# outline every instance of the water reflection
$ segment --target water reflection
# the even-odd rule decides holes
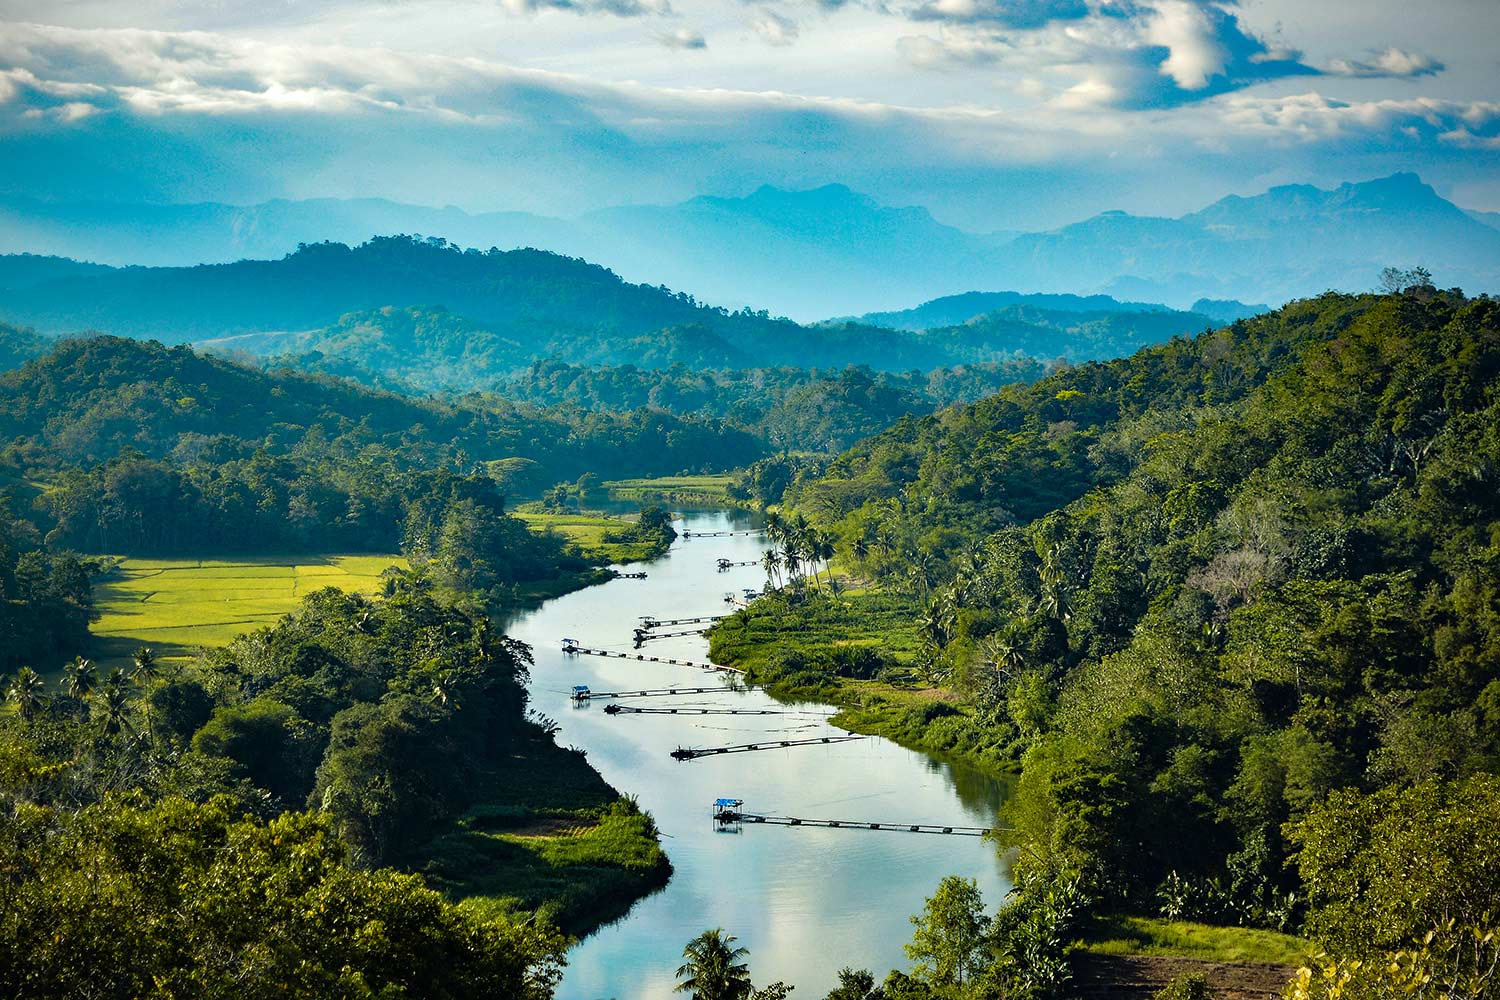
[[[909,919],[944,874],[975,876],[992,906],[1007,888],[995,846],[976,839],[897,832],[751,826],[737,832],[715,828],[710,804],[721,796],[744,799],[746,811],[814,818],[975,826],[992,826],[1003,785],[968,767],[938,760],[879,740],[762,751],[680,763],[667,756],[678,745],[705,747],[842,734],[826,722],[827,706],[783,706],[758,691],[673,696],[672,707],[788,709],[799,714],[757,716],[605,715],[602,702],[575,706],[568,697],[574,683],[598,689],[719,686],[719,676],[671,665],[562,654],[560,638],[573,637],[586,646],[632,652],[631,631],[642,614],[673,618],[723,613],[723,593],[761,585],[763,572],[753,565],[720,572],[715,560],[746,561],[760,556],[763,537],[681,539],[666,558],[644,565],[646,580],[620,580],[558,599],[511,622],[510,633],[534,645],[536,660],[531,687],[534,707],[560,721],[559,742],[583,748],[608,781],[638,798],[657,820],[677,872],[669,886],[575,948],[558,1000],[667,1000],[683,944],[707,927],[724,926],[751,950],[751,968],[759,985],[778,979],[798,985],[798,996],[819,996],[832,987],[840,966],[906,967],[902,946],[911,937]],[[685,526],[695,531],[731,530],[755,525],[744,512],[689,512]],[[650,642],[649,656],[706,660],[706,640],[687,636]]]

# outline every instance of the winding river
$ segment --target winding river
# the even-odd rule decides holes
[[[748,948],[751,971],[758,987],[780,979],[797,986],[797,998],[815,1000],[833,987],[839,967],[907,968],[902,947],[912,935],[909,919],[947,873],[975,877],[992,909],[1008,887],[995,846],[977,838],[880,831],[771,826],[719,831],[711,821],[711,803],[720,796],[744,799],[746,812],[828,819],[991,827],[1004,787],[982,774],[879,739],[747,753],[677,763],[668,753],[680,745],[700,747],[843,734],[825,721],[832,709],[819,705],[784,706],[758,691],[627,701],[625,705],[770,709],[797,713],[759,716],[607,715],[602,701],[576,707],[568,696],[574,683],[602,690],[719,685],[719,675],[677,666],[562,654],[559,639],[569,636],[590,647],[632,651],[631,633],[640,615],[675,618],[724,613],[723,593],[761,585],[764,572],[755,565],[719,572],[716,559],[753,560],[763,552],[763,537],[679,538],[665,558],[628,569],[647,571],[645,580],[620,579],[556,599],[510,623],[510,633],[534,646],[531,696],[535,709],[560,721],[559,743],[583,748],[603,776],[654,815],[676,872],[669,885],[573,948],[557,1000],[668,1000],[683,945],[706,928],[722,926]],[[751,527],[750,516],[739,511],[690,512],[678,530],[712,531]],[[650,642],[650,655],[706,661],[707,640],[690,636]]]

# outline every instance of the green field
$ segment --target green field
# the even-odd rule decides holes
[[[668,477],[628,479],[611,481],[602,484],[614,499],[647,502],[713,505],[739,505],[726,492],[736,477],[729,475],[695,475]]]
[[[198,646],[223,646],[238,635],[271,623],[294,608],[307,594],[331,585],[350,592],[373,593],[380,588],[380,573],[391,565],[406,567],[405,559],[395,555],[330,555],[212,560],[165,560],[127,559],[95,585],[96,607],[100,614],[91,629],[96,638],[96,657],[106,664],[126,658],[136,648],[145,644],[166,658],[191,656]]]
[[[541,510],[538,504],[525,504],[511,511],[514,516],[522,520],[534,531],[554,531],[575,544],[587,554],[614,563],[634,562],[649,559],[654,554],[649,542],[612,542],[604,540],[607,534],[619,532],[629,527],[635,515],[613,517],[596,513],[561,512]]]

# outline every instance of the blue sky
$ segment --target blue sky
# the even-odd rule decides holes
[[[840,181],[891,204],[925,204],[942,220],[974,230],[1052,227],[1109,208],[1177,215],[1228,193],[1252,194],[1283,182],[1337,183],[1412,169],[1467,208],[1500,209],[1500,1],[1266,0],[1236,4],[1198,0],[77,0],[0,0],[0,192],[58,199],[254,202],[279,197],[378,196],[425,204],[569,215],[614,203],[675,201],[701,193],[740,195],[765,182],[795,188]]]

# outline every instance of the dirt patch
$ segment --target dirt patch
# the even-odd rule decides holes
[[[494,831],[509,837],[536,838],[584,835],[594,824],[581,823],[577,818],[541,818],[527,821],[520,825],[498,829]]]
[[[1071,956],[1074,973],[1072,995],[1080,1000],[1147,1000],[1176,977],[1188,973],[1198,973],[1204,976],[1218,1000],[1276,1000],[1297,971],[1294,966],[1271,963],[1229,963],[1161,956],[1119,956],[1077,952]]]

